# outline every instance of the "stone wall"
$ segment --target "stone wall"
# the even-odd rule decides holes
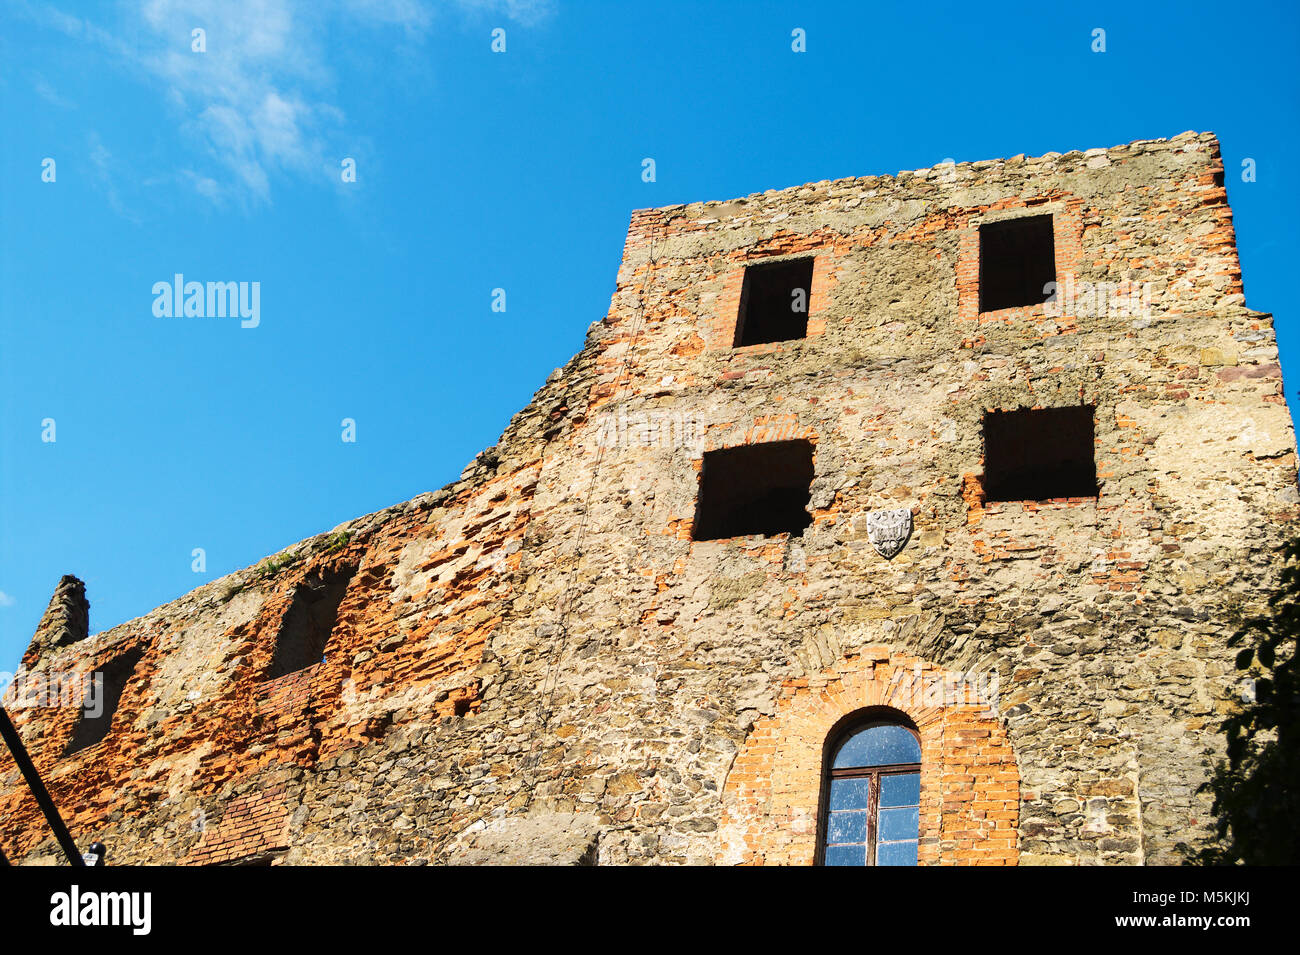
[[[861,707],[892,706],[915,723],[923,736],[922,863],[1168,863],[1212,836],[1207,799],[1195,791],[1222,750],[1216,726],[1242,692],[1225,640],[1242,611],[1260,605],[1273,576],[1274,552],[1297,508],[1296,453],[1269,315],[1246,309],[1217,140],[1190,132],[1164,141],[811,184],[739,199],[634,212],[610,312],[489,449],[449,487],[336,528],[107,632],[87,637],[43,623],[24,660],[28,678],[93,671],[135,647],[143,650],[105,740],[65,757],[79,707],[13,707],[14,716],[75,836],[107,842],[113,862],[441,863],[499,861],[679,863],[812,861],[825,732]],[[796,437],[813,443],[812,524],[802,534],[691,541],[702,456],[707,450]],[[1094,405],[1098,496],[1031,502],[986,500],[981,419],[986,410]],[[1058,282],[1149,282],[1149,309],[1055,314],[1045,305],[979,312],[979,224],[1028,212],[1052,214]],[[806,339],[732,348],[746,264],[798,254],[815,256]],[[348,581],[321,663],[267,681],[285,615],[327,578]],[[11,858],[52,862],[57,850],[6,754],[0,754],[0,843]],[[990,676],[997,698],[898,696],[897,674]],[[906,507],[915,527],[902,553],[887,561],[868,540],[867,513]],[[76,584],[64,578],[47,620],[75,618]]]

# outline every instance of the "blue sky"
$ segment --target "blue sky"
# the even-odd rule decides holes
[[[371,0],[43,3],[15,0],[0,13],[0,671],[14,669],[61,574],[86,579],[93,632],[109,628],[305,537],[447,483],[498,434],[549,373],[580,349],[587,326],[607,312],[630,210],[959,161],[1095,147],[1207,129],[1221,136],[1249,306],[1275,313],[1292,407],[1300,345],[1290,259],[1300,207],[1294,184],[1300,24],[1292,4],[977,4],[574,2],[531,0]],[[260,282],[260,321],[154,317],[152,286],[180,272],[189,280]],[[1242,159],[1255,159],[1257,181],[1241,181]],[[492,311],[492,289],[506,289],[506,312]],[[341,440],[343,418],[356,420],[356,442]],[[793,29],[806,31],[806,53],[791,50]],[[355,159],[356,182],[342,182],[343,159]],[[1106,52],[1091,51],[1095,28],[1106,30]],[[205,549],[206,572],[192,571],[193,549]],[[656,182],[641,179],[645,157],[656,160]],[[496,28],[505,30],[505,53],[490,50]],[[193,51],[193,29],[204,30],[204,52]],[[44,159],[54,159],[54,182],[43,181]]]

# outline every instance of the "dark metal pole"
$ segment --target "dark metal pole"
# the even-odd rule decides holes
[[[0,733],[11,752],[16,762],[70,864],[74,866],[85,866],[84,861],[27,752],[17,731],[4,708],[0,705]]]

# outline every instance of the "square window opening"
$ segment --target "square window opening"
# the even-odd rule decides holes
[[[745,273],[734,346],[738,347],[806,338],[814,259],[810,257],[799,259],[747,266]]]
[[[985,465],[984,488],[986,501],[1034,501],[1068,497],[1095,497],[1098,492],[1095,457],[1093,405],[1060,408],[987,412],[983,420]]]
[[[337,622],[338,610],[350,582],[356,571],[355,565],[315,572],[295,587],[294,595],[279,632],[267,680],[275,679],[306,668],[323,661],[327,643]]]
[[[1029,306],[1043,303],[1051,293],[1044,287],[1055,281],[1054,241],[1051,214],[1005,220],[981,225],[979,229],[979,311],[986,312],[1012,307]]]
[[[739,446],[705,453],[692,535],[697,542],[758,534],[770,536],[785,532],[799,537],[812,521],[808,508],[813,470],[812,444],[804,439]]]
[[[125,688],[143,654],[143,649],[135,648],[116,657],[91,676],[94,682],[83,703],[82,714],[63,755],[68,756],[98,743],[108,736],[114,716]]]

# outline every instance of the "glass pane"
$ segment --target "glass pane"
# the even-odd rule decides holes
[[[828,866],[864,866],[866,862],[866,845],[845,845],[843,846],[828,846],[825,853],[824,864]]]
[[[851,779],[832,779],[831,784],[831,790],[829,804],[829,810],[864,809],[868,806],[869,786],[869,778],[853,778]]]
[[[919,808],[913,807],[898,809],[880,809],[879,814],[879,830],[878,839],[882,842],[901,840],[917,840],[919,829]]]
[[[881,790],[880,801],[880,807],[914,806],[919,804],[920,786],[920,773],[906,773],[879,777]]]
[[[917,866],[917,841],[906,841],[904,842],[880,843],[877,848],[876,864],[882,866]]]
[[[843,743],[837,753],[832,768],[866,767],[920,762],[920,746],[915,736],[907,728],[897,725],[881,725],[860,730]]]
[[[837,843],[866,843],[867,813],[863,811],[852,811],[850,812],[831,812],[828,819],[827,840],[828,844]]]

